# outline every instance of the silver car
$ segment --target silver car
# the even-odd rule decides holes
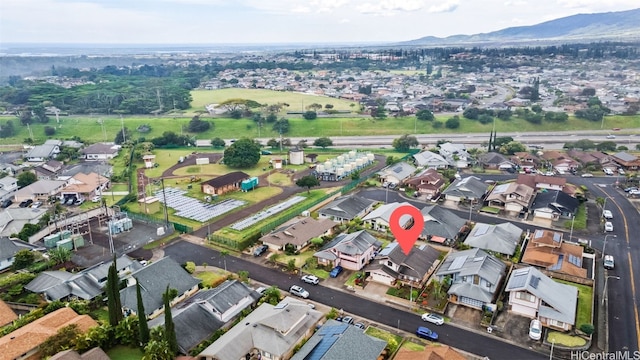
[[[297,285],[292,285],[289,290],[289,291],[291,294],[305,299],[309,297],[309,292],[307,291],[303,288]]]

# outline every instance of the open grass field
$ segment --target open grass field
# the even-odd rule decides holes
[[[333,110],[347,110],[352,111],[358,109],[358,105],[350,106],[355,102],[330,97],[292,92],[286,92],[262,89],[250,89],[228,88],[229,89],[209,90],[193,90],[191,93],[193,100],[191,104],[191,111],[204,110],[206,105],[220,103],[226,100],[237,98],[252,100],[262,104],[272,105],[270,104],[285,103],[291,105],[283,109],[283,112],[290,111],[306,111],[308,105],[315,103],[323,105],[330,104],[334,106]]]
[[[285,137],[304,137],[312,141],[316,138],[326,136],[400,135],[405,134],[437,134],[466,133],[489,133],[494,124],[480,124],[479,122],[462,118],[459,129],[434,128],[431,122],[418,121],[413,117],[374,119],[366,116],[343,118],[321,118],[314,120],[306,120],[302,118],[289,118],[290,130]],[[265,124],[260,130],[251,119],[205,118],[214,124],[211,130],[203,133],[192,134],[185,131],[190,117],[175,118],[169,117],[148,117],[136,116],[124,118],[124,126],[131,130],[131,137],[149,139],[160,136],[166,131],[170,131],[192,135],[197,139],[211,139],[217,137],[228,139],[246,137],[276,138],[280,135],[272,130],[270,124]],[[62,117],[60,126],[53,137],[65,139],[77,136],[86,141],[93,142],[112,141],[121,127],[120,117],[101,116],[103,124],[98,123],[98,117],[74,117]],[[509,121],[496,120],[496,131],[501,132],[560,131],[581,130],[601,130],[601,123],[570,117],[566,123],[553,123],[545,122],[540,125],[535,125],[520,119],[513,119]],[[639,128],[640,116],[611,116],[605,118],[603,129],[621,128],[620,134],[632,132],[624,129]],[[2,139],[5,144],[22,143],[29,135],[26,127],[16,126],[18,132],[14,137]],[[44,134],[44,124],[33,124],[31,127],[35,143],[41,143],[48,139]],[[152,129],[149,133],[137,133],[136,128],[143,124],[149,124]],[[446,121],[450,116],[436,115],[437,121]],[[17,123],[19,119],[6,117]]]

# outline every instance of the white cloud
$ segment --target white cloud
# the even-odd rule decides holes
[[[292,9],[291,8],[291,12],[296,13],[310,13],[311,11],[312,10],[308,7],[304,6],[299,6]]]
[[[350,22],[350,19],[344,18],[340,20],[341,25],[342,24],[345,24]]]
[[[451,12],[455,11],[458,7],[459,6],[459,2],[457,0],[453,0],[455,1],[452,1],[441,3],[437,5],[433,5],[427,10],[431,13],[440,13]]]
[[[380,0],[376,2],[368,2],[356,6],[356,9],[364,14],[385,15],[393,15],[399,12],[411,12],[423,9],[426,5],[426,1],[420,0]]]

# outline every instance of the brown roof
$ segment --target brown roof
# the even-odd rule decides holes
[[[545,269],[576,276],[587,277],[587,270],[575,264],[574,260],[579,258],[581,264],[583,257],[583,249],[581,246],[567,243],[562,240],[562,233],[546,230],[542,230],[538,229],[533,233],[524,253],[521,262],[532,265],[545,268]]]
[[[71,181],[75,181],[77,183],[72,183],[62,189],[62,191],[68,192],[89,193],[93,192],[96,189],[102,184],[109,182],[109,179],[100,175],[96,173],[85,174],[83,173],[78,173],[72,177]]]
[[[406,348],[401,348],[393,359],[395,360],[466,360],[465,357],[453,348],[446,345],[438,344],[424,346],[424,350],[420,351],[413,351]]]
[[[54,335],[61,329],[67,326],[74,324],[78,325],[79,331],[84,333],[90,328],[98,326],[97,322],[87,315],[78,315],[72,308],[63,307],[36,320],[0,338],[0,353],[4,358],[11,359],[19,357],[37,347],[50,337]]]
[[[4,301],[0,300],[0,327],[10,323],[17,319],[18,318],[14,311],[7,305]]]
[[[442,175],[434,169],[430,168],[419,174],[404,181],[405,184],[414,186],[420,188],[424,188],[438,190],[445,185],[445,181]]]
[[[503,188],[496,186],[490,194],[486,198],[487,201],[496,200],[500,201],[504,203],[510,203],[514,202],[519,204],[525,207],[529,207],[532,200],[535,195],[535,190],[532,186],[525,184],[521,184],[514,182],[506,184],[506,188]],[[496,194],[496,189],[504,190],[501,192],[497,192]]]
[[[550,160],[559,159],[565,158],[566,156],[565,154],[557,151],[552,150],[550,151],[544,151],[541,157],[546,160]]]
[[[202,185],[208,185],[212,187],[217,188],[228,185],[235,184],[251,177],[247,174],[240,171],[235,171],[237,172],[232,172],[215,178],[202,183]]]
[[[282,228],[266,235],[259,239],[262,242],[282,246],[286,245],[288,243],[299,246],[303,245],[313,238],[318,237],[337,225],[336,223],[329,219],[316,220],[312,218],[306,218],[284,228]]]
[[[109,356],[100,348],[96,347],[91,349],[87,351],[81,355],[74,350],[67,350],[59,353],[49,358],[49,360],[110,360]]]
[[[566,183],[566,179],[561,177],[553,176],[546,176],[539,174],[531,175],[533,174],[522,174],[517,177],[516,183],[526,185],[535,189],[538,188],[537,184],[544,183],[552,185],[564,186]]]

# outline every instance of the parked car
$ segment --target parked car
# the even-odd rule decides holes
[[[342,267],[338,265],[331,270],[330,275],[331,278],[336,278],[343,270],[343,268]]]
[[[91,201],[94,203],[100,202],[101,198],[100,196],[94,196]]]
[[[620,175],[624,175],[626,174],[625,172],[621,167],[620,169],[619,167],[618,172]]]
[[[428,340],[437,341],[438,339],[438,334],[434,332],[428,328],[420,326],[416,331],[416,335],[421,338],[427,339]]]
[[[85,200],[83,199],[77,199],[74,203],[74,205],[78,206],[83,204]]]
[[[613,217],[613,215],[611,211],[609,210],[604,210],[603,213],[603,217],[606,219],[612,219]]]
[[[253,255],[256,257],[258,257],[265,253],[267,251],[268,247],[267,245],[261,245],[254,250]]]
[[[0,206],[0,207],[5,208],[9,207],[13,202],[11,199],[7,199],[3,201],[2,202]]]
[[[363,330],[366,328],[365,324],[358,322],[359,323],[355,323],[354,326]]]
[[[534,319],[530,321],[529,336],[532,340],[540,340],[542,336],[542,328],[541,323],[538,319]]]
[[[627,192],[633,191],[637,191],[639,189],[636,187],[627,187],[629,188],[625,188],[624,191]]]
[[[319,278],[313,275],[303,275],[301,279],[302,281],[309,284],[316,285],[319,283]]]
[[[421,316],[422,320],[428,322],[432,323],[436,325],[440,325],[444,324],[444,319],[442,316],[432,313],[426,313]]]
[[[309,292],[307,291],[303,288],[297,285],[292,285],[289,290],[289,292],[293,295],[304,298],[305,299],[309,297]]]
[[[346,316],[342,318],[342,321],[343,323],[352,324],[354,323],[354,321],[353,317],[350,316]]]
[[[603,170],[605,174],[609,176],[613,176],[614,174],[612,170],[608,168],[604,168]]]
[[[29,199],[22,201],[19,205],[19,207],[24,208],[29,207],[33,202],[33,200]]]
[[[260,295],[264,295],[265,291],[266,293],[267,288],[262,286],[255,289]]]
[[[43,202],[41,201],[38,201],[34,202],[31,206],[31,208],[38,208],[43,205]]]
[[[593,177],[593,174],[589,173],[585,173],[580,176],[584,178],[589,178]]]
[[[65,205],[69,205],[67,206],[73,205],[73,204],[75,201],[75,197],[70,197],[65,200]]]
[[[613,224],[611,222],[607,221],[606,223],[605,221],[605,227],[604,225],[605,232],[611,232],[615,229],[613,229]]]
[[[553,173],[555,172],[549,171],[545,173],[545,176],[552,176],[556,175]]]
[[[613,256],[611,255],[606,255],[604,256],[603,265],[605,269],[607,269],[611,270],[614,269],[615,265]]]

